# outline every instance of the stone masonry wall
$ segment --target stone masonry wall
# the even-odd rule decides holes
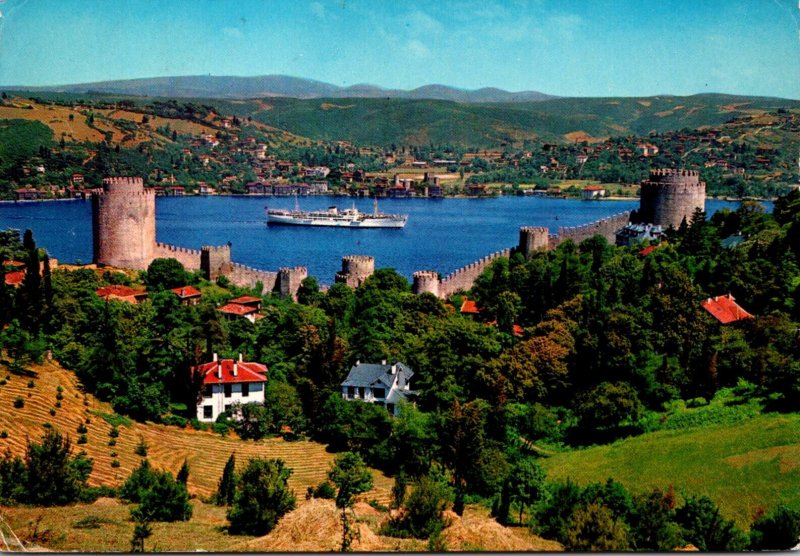
[[[491,262],[501,257],[509,257],[512,249],[508,248],[488,255],[466,266],[455,271],[443,279],[439,288],[439,297],[446,298],[461,290],[465,291],[471,289],[475,281]]]
[[[558,233],[550,236],[550,240],[549,244],[551,249],[555,248],[559,244],[567,239],[572,239],[576,244],[595,235],[601,235],[611,244],[615,244],[615,232],[629,223],[631,212],[626,211],[598,221],[575,227],[565,227],[559,228]]]
[[[201,269],[201,251],[190,249],[157,242],[154,249],[154,258],[173,258],[182,264],[188,270],[193,271]]]
[[[105,178],[104,183],[104,191],[92,195],[93,258],[95,263],[139,270],[145,270],[154,257],[156,229],[155,224],[155,191],[144,188],[142,178]]]

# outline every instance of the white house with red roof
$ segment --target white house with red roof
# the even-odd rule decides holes
[[[205,363],[192,368],[193,373],[201,374],[203,380],[202,397],[197,405],[197,419],[202,422],[215,422],[218,416],[225,411],[230,410],[233,404],[264,403],[268,369],[266,365],[260,363],[243,361],[241,353],[238,360],[230,359],[218,359],[216,352],[211,362]]]

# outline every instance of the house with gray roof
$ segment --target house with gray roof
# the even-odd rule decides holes
[[[345,381],[341,384],[342,390],[342,395],[345,400],[358,400],[383,406],[393,415],[397,415],[399,402],[407,399],[415,393],[410,388],[410,379],[414,373],[408,366],[399,362],[388,364],[385,360],[378,364],[356,362],[351,369]]]

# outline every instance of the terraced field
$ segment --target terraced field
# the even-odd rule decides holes
[[[120,485],[142,459],[134,452],[141,439],[149,446],[148,457],[154,467],[177,472],[185,458],[190,465],[189,492],[204,498],[213,493],[228,457],[235,452],[238,466],[251,457],[282,458],[293,471],[289,483],[302,503],[307,486],[316,485],[324,479],[334,457],[322,444],[308,441],[287,442],[280,439],[268,439],[261,441],[243,441],[234,435],[224,438],[214,433],[154,424],[132,423],[120,426],[116,446],[109,446],[111,426],[101,415],[114,416],[110,405],[82,393],[74,375],[51,361],[33,367],[35,375],[31,378],[10,374],[0,365],[0,377],[8,382],[0,387],[0,431],[5,431],[8,437],[0,440],[0,453],[7,448],[15,455],[24,455],[27,437],[36,440],[44,433],[43,424],[48,423],[72,439],[74,451],[84,449],[95,462],[89,481],[91,485]],[[364,499],[389,503],[392,479],[374,470],[375,488],[364,495]],[[82,422],[87,423],[87,444],[77,445],[77,428]],[[58,385],[63,389],[60,409],[55,407]],[[14,408],[15,398],[24,400],[24,408]],[[119,461],[119,467],[111,467],[114,460]],[[33,380],[34,388],[28,388],[29,380]],[[55,408],[55,416],[49,413]]]

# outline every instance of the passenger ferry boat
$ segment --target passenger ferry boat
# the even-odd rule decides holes
[[[374,202],[374,209],[372,214],[359,212],[355,207],[341,210],[336,207],[332,206],[325,210],[309,211],[301,211],[296,205],[295,210],[277,209],[266,208],[267,224],[282,225],[315,226],[359,228],[403,228],[408,220],[408,215],[378,213],[377,198]]]

